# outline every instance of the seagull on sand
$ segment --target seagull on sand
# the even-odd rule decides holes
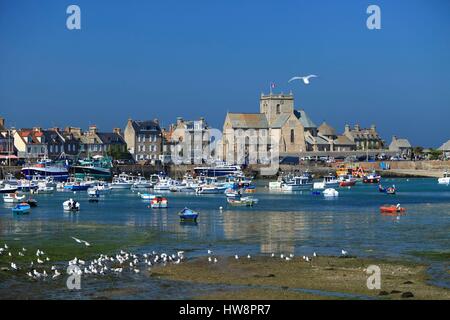
[[[341,253],[343,256],[347,256],[348,254],[349,253],[345,250],[343,249],[342,248]]]
[[[300,80],[302,80],[304,84],[308,85],[309,83],[310,85],[310,78],[315,78],[319,76],[315,75],[311,74],[313,75],[303,76],[296,76],[291,78],[288,82],[289,83],[293,81]]]
[[[235,259],[238,260],[239,258],[239,256],[237,255],[235,255]]]
[[[83,243],[87,246],[90,246],[90,243],[84,240],[79,239],[74,237],[70,237],[73,239],[78,243],[81,243],[79,244]]]

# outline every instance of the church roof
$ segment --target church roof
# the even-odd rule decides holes
[[[230,121],[233,128],[252,129],[265,129],[269,128],[267,119],[265,114],[257,113],[228,113],[228,117]]]
[[[300,121],[302,124],[304,128],[317,128],[316,124],[314,123],[306,113],[304,110],[300,110],[298,111],[294,111],[297,117]]]
[[[282,114],[278,116],[272,124],[271,127],[274,128],[280,128],[284,125],[291,115],[289,114]]]

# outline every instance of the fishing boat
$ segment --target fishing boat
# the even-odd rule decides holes
[[[225,192],[226,197],[229,198],[240,199],[242,195],[241,195],[240,191],[232,189],[227,189]]]
[[[337,177],[330,173],[331,174],[327,174],[329,175],[324,176],[323,181],[325,187],[331,188],[338,187],[339,185],[339,181],[337,178]]]
[[[154,190],[157,191],[169,191],[171,187],[175,185],[175,183],[170,178],[166,177],[160,177],[159,181],[154,186]]]
[[[17,203],[22,202],[25,198],[26,197],[25,195],[19,196],[18,193],[8,193],[3,195],[3,201],[6,203]]]
[[[35,164],[27,166],[25,166],[21,169],[21,173],[27,178],[25,179],[32,180],[35,176],[44,177],[52,177],[56,181],[63,181],[67,180],[69,176],[69,172],[67,168],[67,163],[54,163],[48,159],[42,159]]]
[[[333,188],[328,188],[323,191],[323,193],[324,197],[331,198],[337,197],[339,196],[339,192]]]
[[[438,183],[441,184],[450,185],[450,173],[446,170],[443,175],[444,176],[438,179]]]
[[[80,210],[80,203],[72,199],[66,200],[68,201],[63,202],[63,207],[64,211],[68,211],[75,212]]]
[[[102,180],[110,180],[112,175],[111,171],[112,165],[112,160],[110,157],[106,157],[100,156],[101,157],[96,157],[79,160],[77,164],[73,165],[70,169],[71,174],[73,174],[76,178],[83,179],[87,176]]]
[[[258,203],[258,199],[256,199],[252,197],[242,197],[238,199],[231,198],[227,198],[228,205],[229,204],[233,206],[252,206]]]
[[[381,184],[378,186],[379,192],[388,194],[392,195],[396,194],[396,188],[394,184],[392,187],[386,187],[388,188],[383,187]]]
[[[295,191],[308,190],[312,188],[313,184],[312,180],[310,176],[303,175],[301,176],[295,176],[281,185],[281,190],[286,191]]]
[[[101,195],[102,194],[106,194],[110,192],[111,190],[111,188],[109,184],[105,182],[98,182],[92,186],[87,190],[94,189]]]
[[[370,184],[372,184],[379,183],[381,179],[381,176],[375,173],[376,172],[371,172],[373,173],[367,175],[363,177],[363,183]]]
[[[349,175],[344,175],[339,177],[339,186],[342,187],[350,187],[355,185],[357,181],[353,176]]]
[[[185,208],[181,210],[178,214],[180,218],[181,221],[194,221],[194,223],[197,219],[199,214],[197,212],[186,207]]]
[[[195,167],[194,170],[196,176],[215,177],[234,175],[235,176],[244,174],[242,172],[241,166],[237,165],[232,165],[225,162],[220,161],[216,161],[212,166],[206,167]]]
[[[385,205],[381,207],[380,208],[380,212],[383,213],[402,213],[406,212],[406,209],[400,206],[400,204],[396,204],[398,205]]]
[[[26,214],[30,213],[31,208],[29,204],[24,202],[22,203],[21,203],[12,208],[12,212],[16,214]]]
[[[165,197],[159,196],[155,196],[150,202],[150,203],[151,208],[167,208],[168,206],[168,201]]]
[[[248,185],[250,186],[243,187],[242,189],[244,193],[255,193],[256,191],[256,186],[252,185]]]

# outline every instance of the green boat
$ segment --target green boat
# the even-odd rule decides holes
[[[109,157],[103,157],[98,159],[89,158],[81,160],[79,160],[77,164],[72,166],[70,169],[71,174],[77,179],[81,179],[83,180],[88,177],[90,177],[99,180],[112,180],[112,174],[111,170],[112,166],[112,159]]]

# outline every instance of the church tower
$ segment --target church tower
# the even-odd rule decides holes
[[[291,92],[289,95],[281,94],[271,94],[267,95],[261,94],[260,101],[260,113],[264,113],[266,116],[270,127],[274,121],[281,115],[285,114],[286,115],[291,115],[294,111],[294,98]]]

